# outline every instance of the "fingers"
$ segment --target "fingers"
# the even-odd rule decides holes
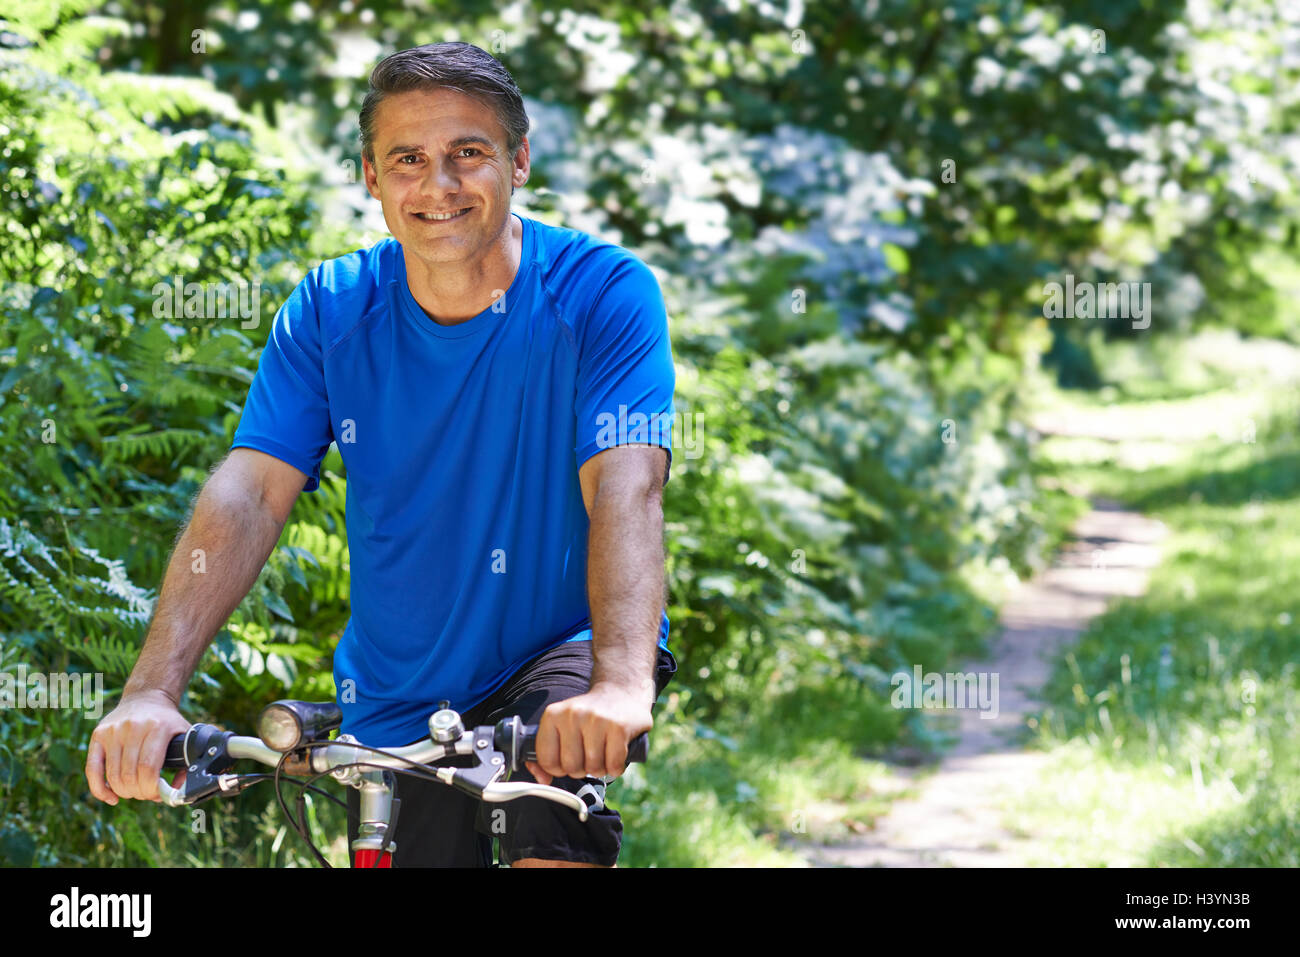
[[[598,777],[605,774],[606,756],[609,741],[617,736],[606,733],[602,734],[597,730],[592,730],[584,735],[585,764],[580,774],[575,776],[585,776]]]
[[[621,741],[621,735],[610,735],[605,741],[605,758],[603,775],[618,777],[624,772],[628,748],[626,742]]]
[[[92,795],[97,799],[112,806],[117,804],[119,800],[118,796],[108,787],[105,781],[105,752],[103,747],[97,739],[92,738],[89,749],[85,772]]]
[[[560,734],[549,707],[543,711],[539,724],[536,742],[536,761],[526,763],[529,769],[539,783],[549,784],[554,776],[564,775],[564,770],[559,761],[560,747]]]
[[[529,762],[529,769],[540,783],[547,784],[555,777],[582,777],[587,758],[587,752],[581,728],[574,714],[563,701],[549,706],[543,711],[539,724],[536,747],[537,757],[535,762]],[[545,775],[546,781],[537,776],[534,766]]]
[[[136,698],[125,700],[95,728],[87,754],[86,773],[91,792],[98,799],[114,806],[123,798],[159,802],[158,783],[168,743],[173,735],[187,729],[189,725],[175,708],[147,699]]]
[[[142,741],[138,735],[129,733],[130,725],[123,730],[129,730],[126,739],[122,743],[119,767],[120,787],[114,782],[114,789],[124,796],[131,798],[139,798],[144,796],[140,792],[137,779],[139,767],[140,750]]]
[[[583,778],[586,761],[586,750],[581,726],[573,718],[572,713],[566,712],[563,721],[564,729],[560,736],[560,748],[559,763],[565,776],[576,778]]]
[[[158,727],[149,736],[141,747],[137,772],[137,781],[141,788],[141,797],[157,802],[161,801],[157,788],[157,784],[164,761],[167,745],[172,735],[166,728]]]
[[[113,737],[111,732],[105,735],[107,741],[103,748],[106,762],[105,773],[109,788],[116,794],[122,797],[129,797],[123,784],[120,771],[121,765],[121,746]]]
[[[650,727],[649,714],[642,717],[633,710],[613,706],[594,695],[584,695],[554,703],[544,710],[539,725],[536,766],[549,777],[618,777],[626,768],[629,740],[637,733]]]

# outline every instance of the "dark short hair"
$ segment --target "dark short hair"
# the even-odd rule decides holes
[[[374,118],[380,102],[389,95],[415,90],[451,89],[475,98],[492,108],[506,133],[509,155],[514,156],[530,128],[530,121],[525,111],[522,96],[513,78],[499,61],[484,50],[471,44],[457,41],[429,44],[395,52],[376,65],[369,78],[369,88],[360,112],[359,122],[362,153],[373,164]]]

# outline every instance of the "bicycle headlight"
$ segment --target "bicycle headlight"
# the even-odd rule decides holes
[[[277,702],[265,707],[258,721],[258,734],[264,744],[276,751],[287,752],[298,748],[303,742],[303,728],[298,715],[287,705]]]
[[[277,700],[264,709],[258,721],[258,733],[264,744],[277,751],[284,752],[298,749],[312,743],[327,739],[331,731],[341,726],[343,712],[335,702],[309,702],[290,700]]]

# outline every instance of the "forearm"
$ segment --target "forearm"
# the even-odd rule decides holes
[[[648,491],[599,493],[592,507],[589,534],[587,587],[592,622],[594,663],[591,687],[610,686],[635,694],[647,694],[652,704],[656,653],[664,603],[663,519],[660,494],[658,488]]]
[[[180,537],[170,559],[144,646],[122,695],[159,690],[177,703],[208,645],[253,584],[284,528],[258,496],[218,473],[213,475],[197,498],[192,518]]]

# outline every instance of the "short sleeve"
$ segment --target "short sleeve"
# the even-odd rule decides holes
[[[675,376],[665,304],[656,277],[646,265],[628,253],[617,261],[595,298],[580,337],[576,402],[576,456],[578,468],[599,451],[622,444],[652,444],[666,448],[671,465]]]
[[[312,492],[319,487],[319,466],[333,439],[325,382],[318,310],[319,296],[313,275],[307,275],[278,310],[255,374],[231,448],[252,448],[282,460],[309,476],[302,491]]]

